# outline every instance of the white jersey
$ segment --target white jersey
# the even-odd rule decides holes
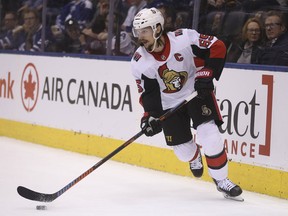
[[[165,36],[165,45],[164,49],[160,54],[147,52],[144,47],[139,47],[136,51],[131,61],[132,71],[133,76],[135,77],[139,93],[142,94],[146,91],[145,82],[145,78],[157,80],[160,88],[161,103],[164,110],[171,108],[175,106],[184,100],[195,91],[194,88],[195,73],[204,66],[204,58],[200,58],[195,53],[195,49],[200,51],[196,53],[201,53],[201,49],[208,53],[208,59],[212,58],[211,51],[211,46],[217,41],[218,41],[216,37],[199,34],[197,31],[190,29],[180,29],[174,32],[169,32]],[[196,47],[192,50],[192,45]],[[222,54],[223,59],[226,57]]]

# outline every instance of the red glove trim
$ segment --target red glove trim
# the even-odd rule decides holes
[[[149,116],[149,112],[144,112],[143,117],[148,117]]]
[[[196,76],[195,79],[208,78],[213,78],[213,70],[205,68],[202,68],[202,69],[196,72]]]

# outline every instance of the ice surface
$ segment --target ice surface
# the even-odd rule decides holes
[[[216,190],[214,184],[191,178],[174,175],[112,161],[107,162],[51,203],[45,203],[47,210],[38,211],[35,206],[44,204],[43,203],[27,200],[17,194],[16,187],[21,185],[40,192],[53,193],[59,190],[92,166],[100,160],[100,158],[69,152],[4,137],[0,137],[0,216],[7,216],[61,216],[162,216],[206,216],[210,215],[219,216],[288,216],[288,201],[260,194],[244,191],[243,195],[245,202],[238,202],[224,199],[221,193]]]

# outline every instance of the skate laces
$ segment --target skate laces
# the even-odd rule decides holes
[[[194,161],[189,162],[190,164],[190,168],[194,170],[195,169],[201,169],[203,167],[202,162],[202,160],[200,150],[199,151],[197,156],[198,157],[193,160]]]
[[[227,178],[226,179],[218,181],[217,182],[217,186],[221,189],[227,191],[229,191],[236,186],[236,185]]]

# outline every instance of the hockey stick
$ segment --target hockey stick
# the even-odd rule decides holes
[[[138,138],[144,134],[144,133],[145,132],[141,131],[135,135],[113,151],[85,172],[58,191],[54,193],[50,194],[42,193],[34,191],[22,186],[18,186],[17,189],[18,194],[23,197],[27,199],[36,201],[45,202],[51,202],[62,195],[65,192],[80,181],[91,173],[107,161],[126,147],[133,142]],[[159,118],[160,121],[164,121],[166,119],[186,104],[195,97],[197,96],[197,92],[194,92],[182,102],[173,108],[168,111],[160,117]]]

